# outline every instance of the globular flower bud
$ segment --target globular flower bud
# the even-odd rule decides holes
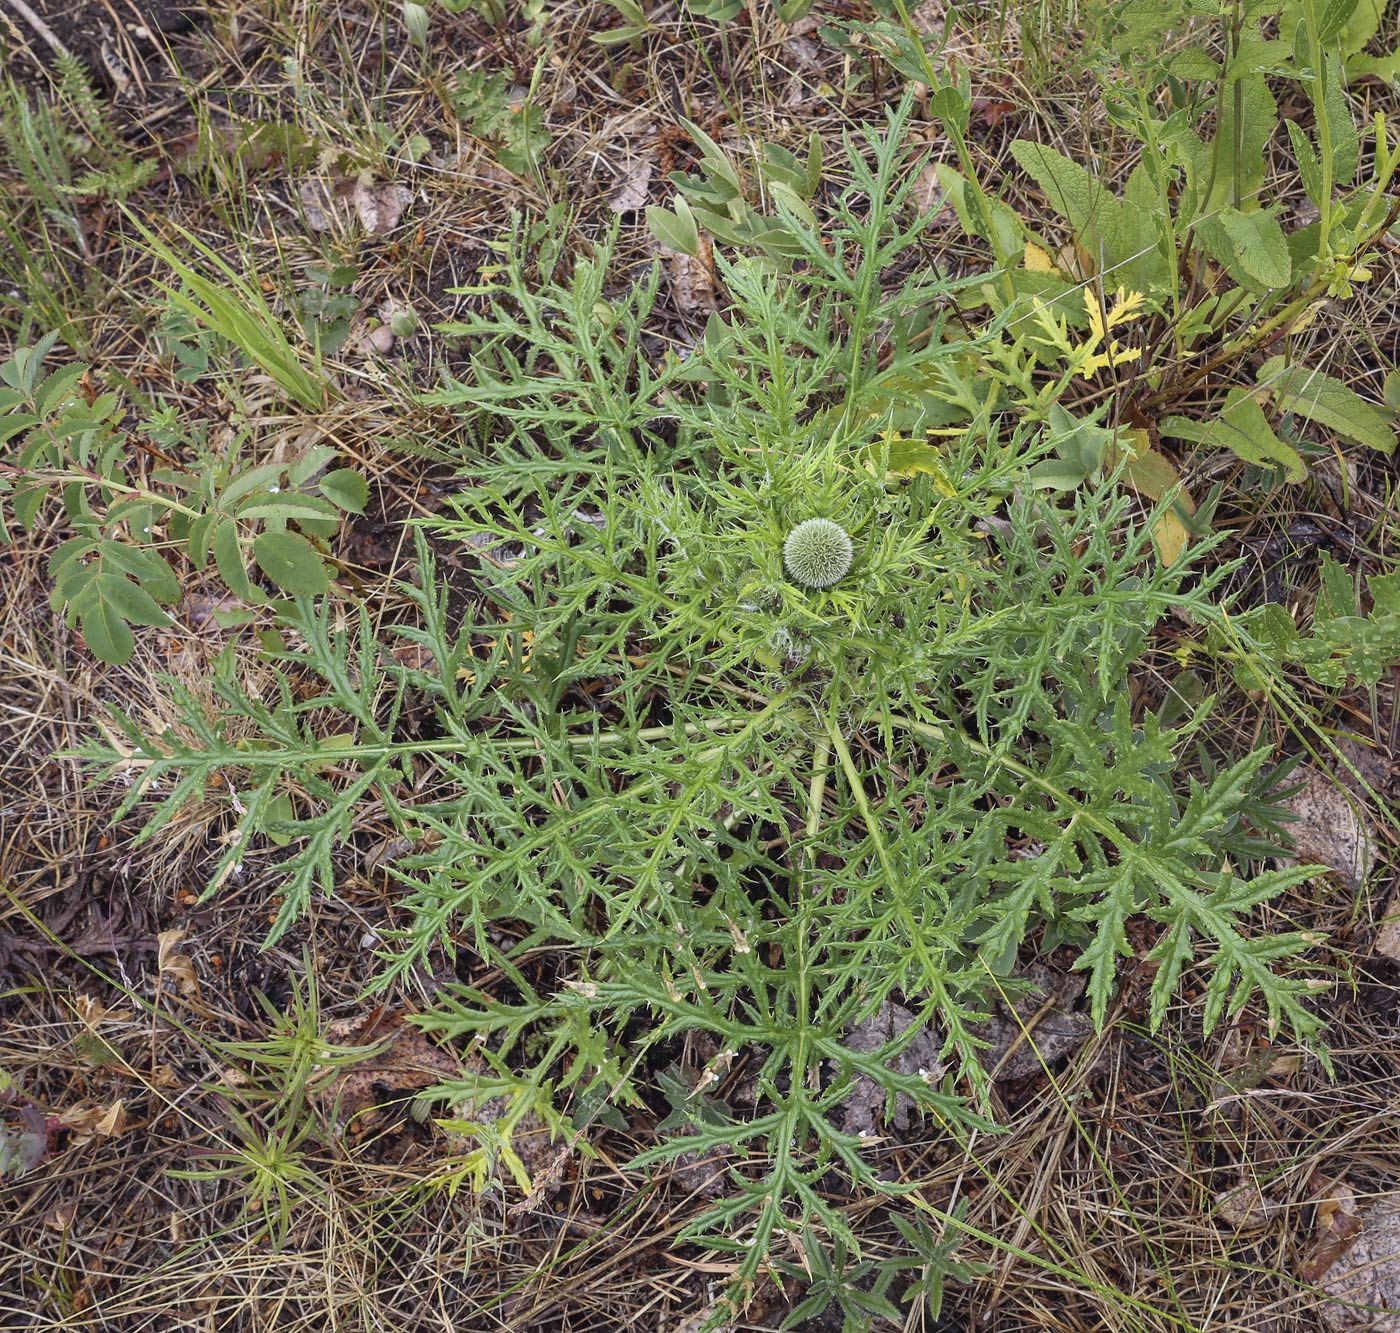
[[[786,569],[793,581],[808,588],[825,588],[837,582],[849,571],[853,558],[853,543],[845,529],[833,521],[825,518],[812,518],[799,523],[789,534],[784,543],[783,552]]]

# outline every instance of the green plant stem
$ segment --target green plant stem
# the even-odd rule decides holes
[[[1228,342],[1184,380],[1160,389],[1146,400],[1145,406],[1156,406],[1180,396],[1211,375],[1219,368],[1253,352],[1284,331],[1316,300],[1327,293],[1332,278],[1315,278],[1305,290],[1280,311],[1253,329]],[[1358,256],[1367,250],[1388,231],[1400,214],[1400,200],[1395,200],[1386,218],[1356,250]]]
[[[942,124],[955,149],[961,171],[971,192],[974,206],[999,267],[998,281],[1005,301],[1009,304],[1016,298],[1010,275],[1011,256],[1001,244],[995,225],[990,202],[982,187],[962,128],[950,117],[942,117]],[[918,53],[930,93],[945,86],[927,53],[922,37],[914,25],[904,0],[893,0],[907,38]]]
[[[1180,272],[1180,248],[1177,243],[1176,219],[1173,211],[1168,173],[1163,167],[1164,155],[1157,132],[1157,123],[1153,115],[1145,86],[1135,77],[1133,85],[1138,101],[1139,129],[1145,150],[1141,158],[1148,163],[1148,169],[1157,192],[1158,206],[1165,223],[1158,236],[1165,235],[1169,247],[1167,272],[1173,275]],[[1169,285],[1171,308],[1171,329],[1175,330],[1181,322],[1181,283],[1173,280]],[[1174,331],[1174,355],[1180,357],[1182,350]]]
[[[881,826],[870,803],[864,784],[838,723],[836,706],[841,693],[833,688],[831,705],[825,718],[828,739],[840,765],[867,831],[883,876],[894,899],[896,910],[907,933],[907,939],[921,966],[921,980],[932,986],[942,970],[930,955],[919,923],[908,904],[904,883],[892,861]]]
[[[0,476],[10,477],[30,485],[47,486],[80,483],[92,484],[125,496],[136,498],[173,513],[180,513],[192,519],[201,518],[202,511],[184,505],[166,495],[121,482],[74,464],[65,469],[36,469],[24,468],[0,461]]]
[[[815,852],[812,845],[820,832],[824,800],[831,760],[831,745],[829,739],[821,738],[814,746],[812,757],[812,776],[808,786],[806,815],[804,831],[807,844],[805,872],[799,887],[799,901],[794,905],[797,922],[793,945],[800,980],[796,990],[799,1029],[805,1032],[812,1026],[811,989],[808,979],[810,966],[809,953],[809,921],[812,905],[811,883],[815,875]],[[815,1080],[819,1066],[814,1063],[811,1072]]]
[[[814,748],[812,765],[813,773],[808,789],[808,806],[804,830],[806,838],[810,841],[815,839],[820,829],[822,808],[830,765],[831,749],[829,741],[823,738]]]
[[[1241,174],[1244,136],[1243,115],[1243,81],[1238,77],[1233,80],[1233,109],[1234,113],[1233,128],[1234,139],[1232,157],[1232,191],[1233,205],[1236,210],[1241,209],[1243,204]],[[1228,55],[1231,59],[1239,51],[1244,22],[1243,8],[1237,0],[1232,20]]]
[[[331,751],[315,747],[296,749],[284,747],[269,751],[239,750],[228,758],[228,764],[251,768],[283,768],[304,765],[364,761],[377,762],[402,756],[460,753],[464,747],[460,736],[423,741],[409,741],[347,747]],[[611,731],[585,735],[567,735],[561,738],[563,744],[576,749],[665,740],[674,734],[674,728],[654,725],[634,732]],[[706,724],[688,723],[681,730],[688,736],[719,734],[743,727],[749,719],[720,718]],[[503,739],[482,737],[493,751],[523,754],[537,753],[540,747],[535,739]],[[183,767],[182,756],[177,754],[154,759],[127,759],[130,766],[148,766],[158,762],[170,767]]]
[[[1392,149],[1389,144],[1385,116],[1378,112],[1374,124],[1376,141],[1372,182],[1369,196],[1357,221],[1357,230],[1365,230],[1378,205],[1386,198],[1384,193],[1400,163],[1400,147]],[[1397,214],[1394,206],[1381,232],[1388,231]],[[1376,233],[1368,240],[1367,245],[1372,244],[1380,233]],[[1359,246],[1357,250],[1358,255],[1367,246]]]
[[[1327,104],[1326,55],[1319,37],[1319,26],[1315,0],[1303,0],[1304,20],[1308,30],[1309,54],[1313,75],[1309,88],[1317,128],[1321,179],[1319,206],[1319,234],[1316,263],[1318,272],[1331,265],[1330,234],[1333,215],[1334,156]]]

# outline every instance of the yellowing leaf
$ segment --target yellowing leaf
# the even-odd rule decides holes
[[[1112,329],[1123,323],[1136,319],[1140,315],[1145,299],[1144,293],[1135,291],[1126,293],[1120,286],[1114,304],[1107,316],[1108,329]]]
[[[1131,460],[1126,464],[1123,476],[1130,488],[1149,499],[1158,502],[1180,485],[1180,479],[1172,463],[1159,453],[1150,451]],[[1178,501],[1189,514],[1195,510],[1189,496],[1183,491]]]
[[[1179,474],[1169,459],[1152,448],[1146,430],[1132,429],[1121,432],[1120,438],[1127,447],[1128,458],[1124,468],[1123,481],[1134,491],[1155,503],[1175,492],[1171,507],[1157,516],[1153,526],[1152,537],[1160,559],[1164,565],[1171,565],[1181,556],[1189,541],[1189,532],[1181,515],[1189,516],[1195,512],[1194,501],[1181,485]]]
[[[1108,312],[1106,317],[1094,293],[1086,288],[1082,293],[1086,308],[1092,337],[1097,340],[1105,338],[1109,330],[1138,317],[1145,300],[1144,294],[1140,292],[1127,292],[1120,287],[1116,295],[1114,304]]]
[[[1058,270],[1046,251],[1032,243],[1027,243],[1024,249],[1022,264],[1028,272],[1056,275]]]
[[[1114,304],[1106,316],[1094,294],[1087,289],[1082,292],[1090,327],[1090,335],[1078,353],[1081,358],[1076,371],[1082,378],[1089,379],[1099,371],[1141,356],[1141,350],[1137,348],[1125,348],[1115,340],[1108,340],[1109,331],[1138,317],[1145,299],[1141,292],[1125,292],[1124,288],[1119,288]]]
[[[1110,343],[1106,352],[1093,354],[1084,359],[1077,372],[1083,379],[1090,379],[1101,369],[1111,368],[1117,364],[1134,358],[1140,355],[1140,349],[1132,348],[1124,348],[1115,340]]]
[[[872,459],[877,459],[888,445],[886,477],[891,478],[901,477],[906,478],[921,474],[931,475],[940,494],[950,497],[956,494],[941,463],[938,449],[926,441],[902,437],[886,432],[878,443],[868,446]]]
[[[1189,531],[1177,516],[1170,509],[1160,514],[1153,525],[1152,538],[1162,564],[1168,566],[1174,564],[1181,556],[1189,542]]]

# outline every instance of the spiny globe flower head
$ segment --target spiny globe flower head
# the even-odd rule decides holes
[[[825,518],[810,518],[795,526],[784,541],[783,552],[785,566],[793,581],[808,588],[825,588],[837,582],[849,571],[853,557],[853,542],[845,529],[835,522]]]

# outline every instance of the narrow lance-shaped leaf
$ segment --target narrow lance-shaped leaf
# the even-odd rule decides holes
[[[1297,414],[1326,426],[1345,438],[1387,454],[1393,453],[1396,445],[1395,426],[1382,409],[1364,399],[1343,382],[1316,369],[1288,364],[1282,356],[1274,356],[1259,369],[1259,388],[1271,394],[1279,411]]]
[[[1228,392],[1224,406],[1215,419],[1202,422],[1175,415],[1163,419],[1158,426],[1162,434],[1173,438],[1189,440],[1209,446],[1228,449],[1246,462],[1262,466],[1281,466],[1289,482],[1300,482],[1306,475],[1306,465],[1295,449],[1276,435],[1251,391],[1237,386]]]

